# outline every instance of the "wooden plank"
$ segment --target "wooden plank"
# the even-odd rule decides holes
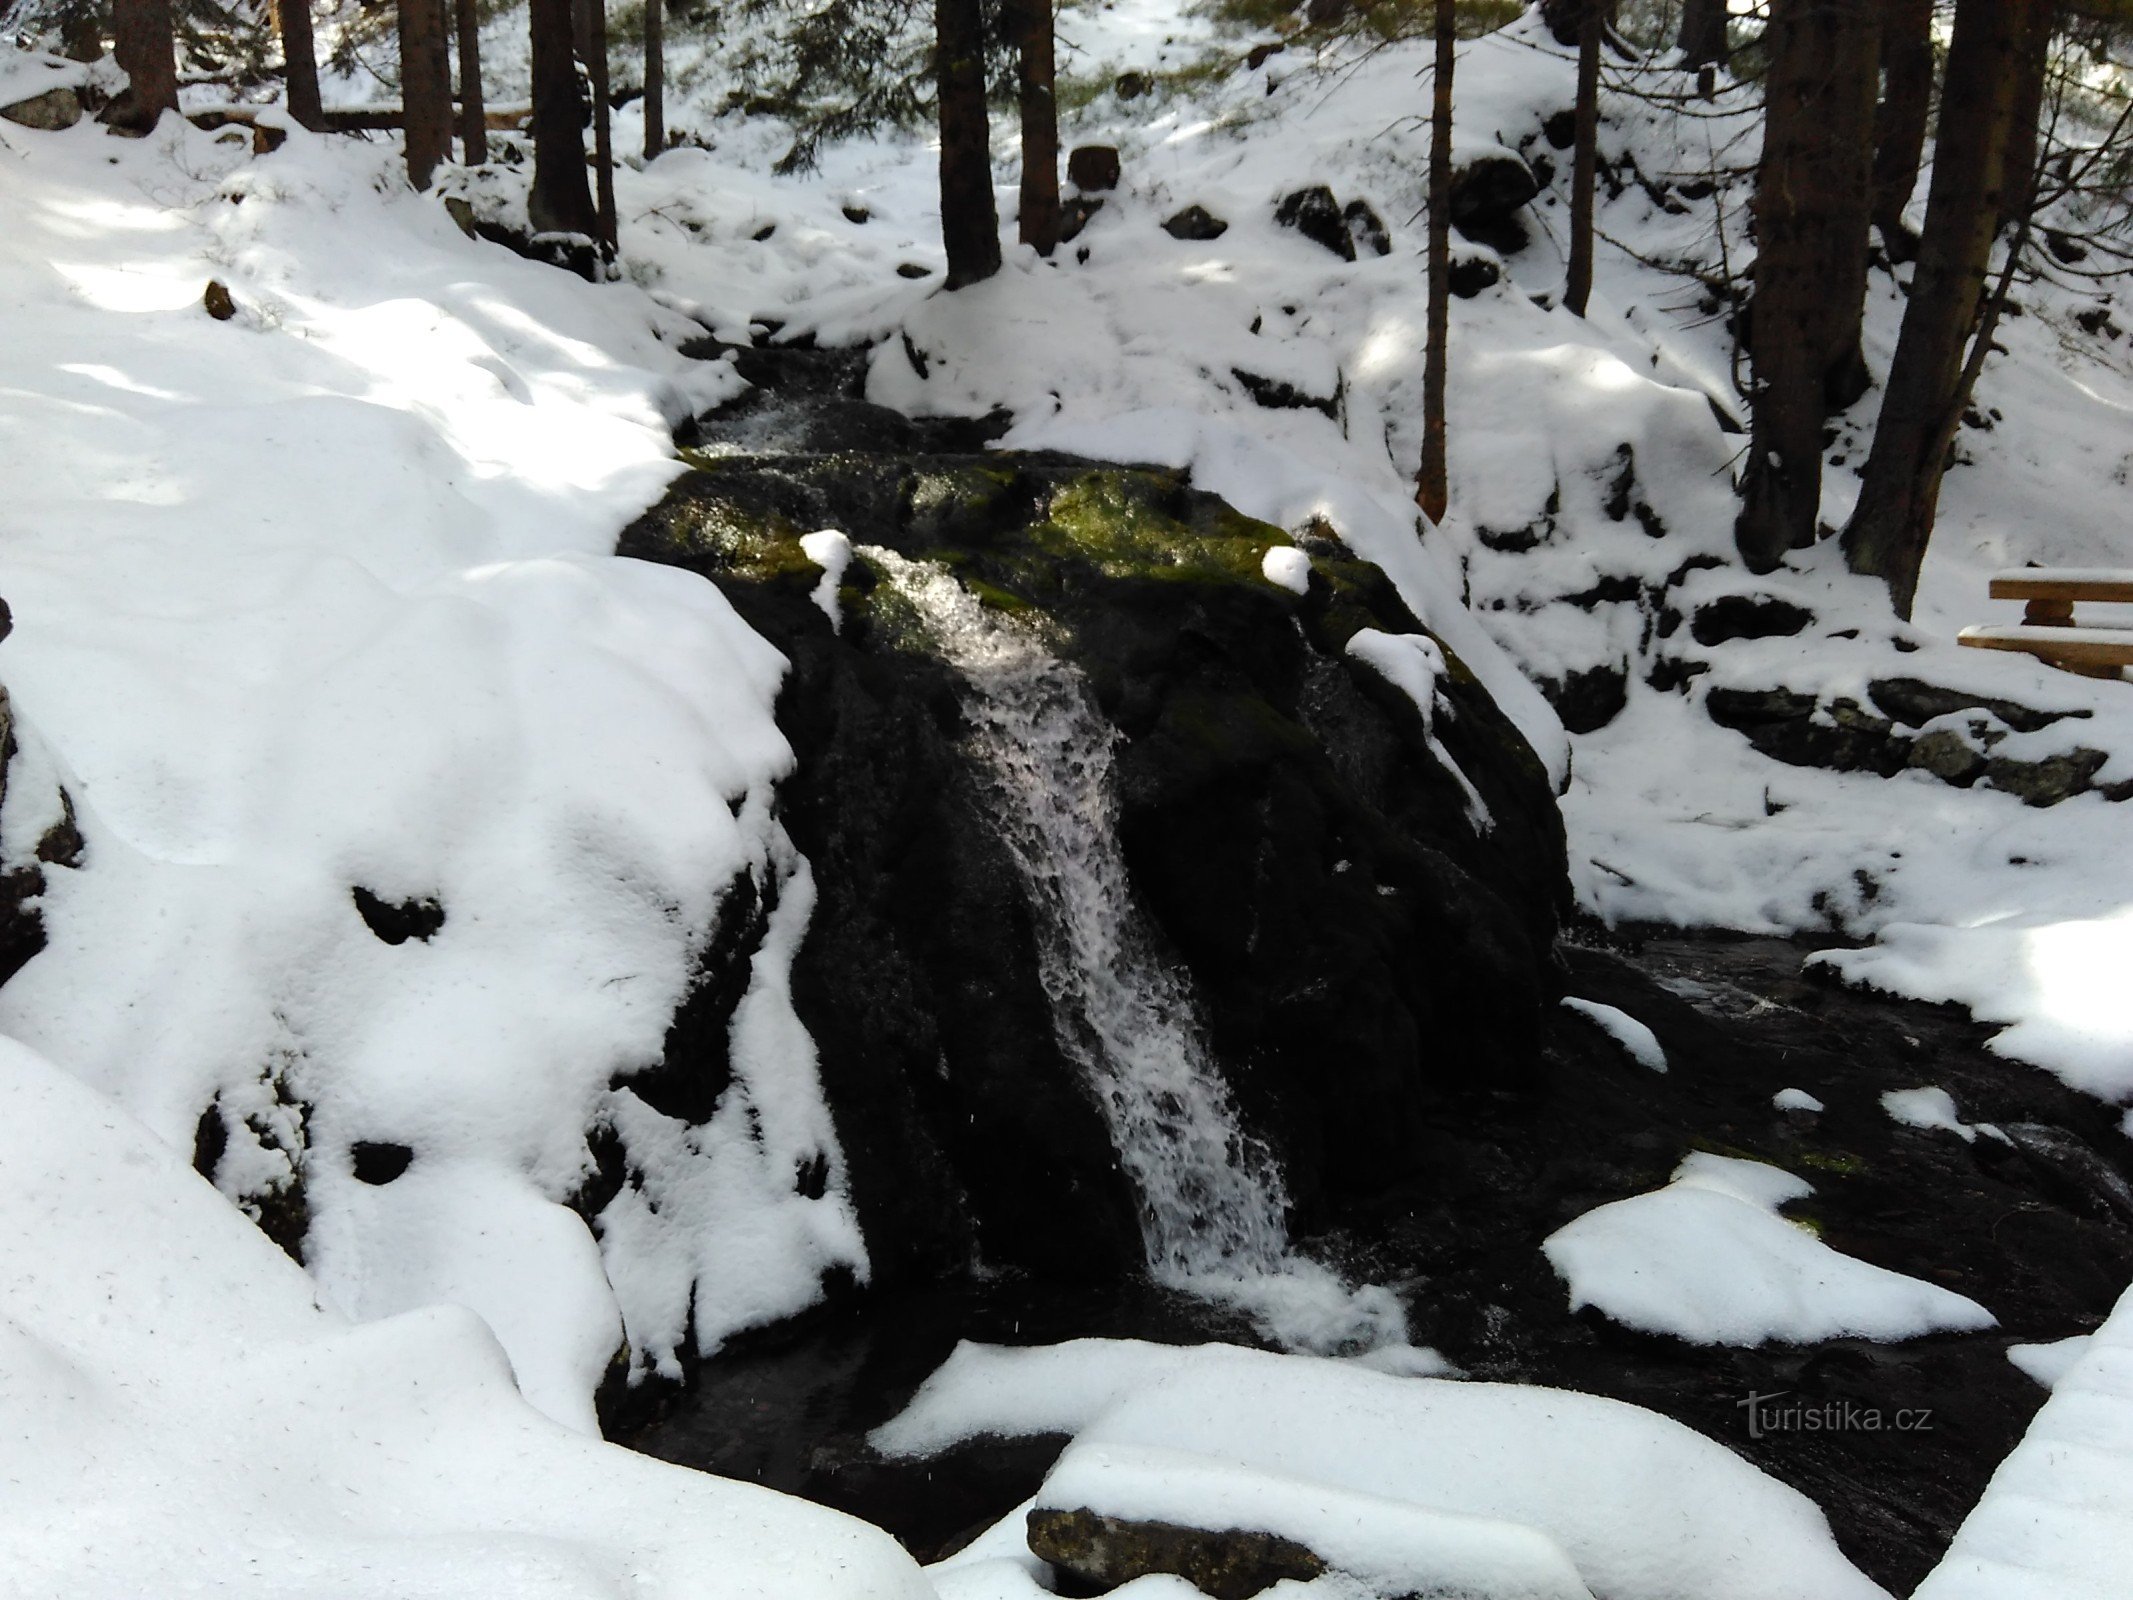
[[[1962,646],[2029,653],[2052,664],[2073,669],[2116,669],[2133,664],[2133,630],[2037,626],[1964,627],[1957,639]]]
[[[1989,592],[1992,598],[2072,602],[2082,600],[2133,604],[2133,570],[2117,569],[2032,568],[2007,570],[1996,574],[1990,579]]]
[[[402,127],[403,113],[397,106],[361,110],[328,110],[323,113],[324,131],[341,132],[393,131]],[[517,131],[530,115],[530,107],[492,107],[485,110],[484,125],[491,131]]]

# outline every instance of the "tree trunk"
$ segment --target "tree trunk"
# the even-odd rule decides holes
[[[458,52],[461,139],[466,165],[479,165],[487,161],[485,103],[482,75],[478,12],[475,0],[455,0]]]
[[[644,156],[647,161],[655,159],[666,147],[664,116],[664,0],[646,0],[644,16],[645,53],[644,72]]]
[[[1745,563],[1759,573],[1776,567],[1786,549],[1812,544],[1818,531],[1824,418],[1864,392],[1866,375],[1859,346],[1871,198],[1871,138],[1877,70],[1873,33],[1877,0],[1773,0],[1766,34],[1765,134],[1753,205],[1758,245],[1750,335],[1753,372],[1753,424],[1735,540]]]
[[[1902,219],[1917,183],[1930,107],[1935,63],[1931,32],[1935,0],[1884,0],[1879,56],[1885,84],[1874,127],[1873,221],[1892,260],[1905,263],[1915,256],[1916,239]]]
[[[991,174],[985,88],[982,0],[934,0],[936,35],[936,75],[940,130],[939,162],[943,240],[948,262],[947,288],[954,289],[991,277],[1001,266],[998,219]]]
[[[1727,28],[1728,14],[1727,0],[1684,0],[1677,39],[1682,58],[1680,64],[1685,69],[1724,65],[1729,55]]]
[[[1451,156],[1456,0],[1434,0],[1435,51],[1428,181],[1428,289],[1423,404],[1424,428],[1416,504],[1433,525],[1441,522],[1448,507],[1446,400],[1449,300]]]
[[[115,60],[128,77],[128,87],[112,100],[101,115],[104,123],[121,132],[142,136],[152,131],[163,113],[177,108],[176,68],[171,0],[113,0],[112,15]]]
[[[1896,615],[1908,619],[1932,526],[1952,428],[1950,412],[1958,412],[1966,343],[1975,324],[2005,196],[2012,115],[2023,91],[2008,63],[2026,62],[2022,47],[2050,0],[1958,0],[1943,87],[1936,154],[1916,266],[1857,507],[1842,536],[1849,568],[1885,580]]]
[[[1558,44],[1569,46],[1579,42],[1587,0],[1540,0],[1543,21]]]
[[[411,184],[418,190],[428,189],[436,166],[451,156],[451,82],[446,40],[444,0],[397,0],[400,64],[406,166]]]
[[[2010,113],[2010,127],[2005,161],[2007,168],[2000,220],[2003,228],[2028,214],[2035,194],[2041,130],[2049,68],[2053,18],[2051,6],[2038,6],[2022,33],[2015,73],[2015,97]]]
[[[1049,257],[1057,243],[1060,224],[1059,138],[1055,88],[1055,39],[1052,0],[1011,0],[1009,16],[1018,49],[1021,176],[1018,211],[1019,240]]]
[[[607,53],[606,0],[577,0],[575,15],[575,40],[577,53],[588,74],[592,98],[595,190],[597,199],[597,234],[611,260],[618,247],[618,223],[613,184],[613,158],[611,132],[610,83]]]
[[[530,65],[535,172],[528,205],[530,223],[537,232],[596,236],[599,225],[587,179],[582,136],[585,113],[573,56],[572,0],[529,0]]]
[[[313,22],[309,0],[276,0],[274,14],[283,50],[287,108],[292,119],[307,130],[318,131],[323,125],[323,110],[316,61]]]
[[[1597,99],[1600,53],[1606,22],[1603,0],[1583,0],[1577,36],[1578,51],[1569,254],[1564,300],[1565,307],[1582,318],[1586,312],[1592,280],[1595,191],[1597,158]]]

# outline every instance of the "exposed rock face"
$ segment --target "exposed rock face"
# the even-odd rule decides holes
[[[58,131],[74,126],[84,113],[79,94],[72,87],[59,87],[0,108],[0,117],[25,128],[41,131]]]
[[[1341,207],[1330,188],[1318,185],[1293,192],[1282,199],[1274,212],[1277,225],[1293,230],[1346,260],[1355,260],[1355,244]]]
[[[1203,242],[1218,238],[1228,230],[1228,222],[1211,214],[1198,204],[1193,204],[1176,213],[1163,224],[1164,231],[1179,240]]]
[[[1111,1277],[1140,1266],[1138,1218],[1092,1095],[1056,1044],[1024,894],[965,746],[961,680],[905,623],[863,553],[872,544],[945,567],[986,604],[1042,630],[1116,730],[1120,845],[1142,907],[1194,984],[1212,1049],[1250,1126],[1277,1147],[1301,1210],[1375,1192],[1410,1175],[1432,1109],[1531,1088],[1554,977],[1550,951],[1565,892],[1561,824],[1540,763],[1461,666],[1442,681],[1435,733],[1482,797],[1495,826],[1477,835],[1460,782],[1432,755],[1413,701],[1344,649],[1357,630],[1421,631],[1382,573],[1325,544],[1303,597],[1265,580],[1260,557],[1288,537],[1165,475],[1044,458],[884,456],[722,458],[684,480],[624,537],[622,552],[703,571],[793,663],[778,713],[800,762],[782,797],[788,831],[812,865],[820,896],[794,978],[796,1002],[815,1039],[877,1279],[957,1272],[973,1253],[1051,1277]],[[844,572],[838,632],[814,596],[822,577],[797,538],[823,526],[842,529],[862,551]]]
[[[1069,154],[1067,168],[1068,180],[1085,194],[1114,190],[1122,173],[1120,153],[1115,147],[1096,145],[1076,146]]]
[[[1028,1545],[1032,1553],[1101,1593],[1154,1572],[1182,1577],[1214,1600],[1247,1600],[1282,1580],[1305,1582],[1325,1574],[1329,1564],[1304,1545],[1276,1534],[1244,1529],[1206,1530],[1153,1521],[1129,1520],[1081,1509],[1036,1509],[1027,1513]]]

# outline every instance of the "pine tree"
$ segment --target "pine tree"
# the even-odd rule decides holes
[[[1052,0],[1007,0],[1009,23],[1017,50],[1021,153],[1021,179],[1018,210],[1019,240],[1049,257],[1057,243],[1060,224],[1059,137],[1055,89],[1055,36]]]
[[[647,161],[653,160],[665,150],[666,138],[664,118],[664,0],[646,0],[644,14],[644,156]]]
[[[465,163],[470,166],[482,164],[488,159],[485,98],[483,86],[479,30],[480,24],[476,0],[454,0],[459,62],[460,127]]]
[[[940,133],[939,166],[943,239],[948,262],[947,285],[952,290],[991,277],[1001,266],[998,218],[991,173],[986,97],[982,0],[934,0],[937,92]]]
[[[451,157],[451,88],[443,0],[397,0],[405,156],[410,183],[418,190],[428,189],[436,166]]]
[[[613,185],[613,159],[605,0],[577,0],[574,22],[575,49],[587,72],[592,99],[597,236],[611,259],[618,245],[618,222]]]
[[[1812,544],[1817,534],[1825,417],[1859,397],[1868,382],[1859,346],[1868,242],[1876,67],[1875,0],[1773,0],[1766,34],[1765,131],[1754,204],[1758,248],[1750,336],[1753,376],[1753,426],[1735,540],[1746,563],[1757,572],[1775,567],[1787,548]]]
[[[112,14],[114,53],[118,66],[128,75],[128,85],[105,109],[101,119],[115,130],[140,136],[152,131],[164,112],[177,110],[176,65],[170,0],[113,0]]]
[[[1424,426],[1421,464],[1416,487],[1417,506],[1432,524],[1441,522],[1448,507],[1448,474],[1446,408],[1449,305],[1451,156],[1456,0],[1435,0],[1431,138],[1428,177],[1428,288],[1423,408]]]
[[[573,54],[572,0],[529,0],[530,65],[535,172],[528,203],[529,218],[536,232],[596,237],[599,222],[587,180],[582,134],[585,116]]]
[[[1857,505],[1842,540],[1851,570],[1884,578],[1895,614],[1908,619],[1933,522],[1946,459],[1981,349],[1964,356],[1980,311],[1989,259],[2010,182],[2027,182],[2010,169],[2015,110],[2028,98],[2021,73],[2042,68],[2043,54],[2024,49],[2049,16],[2049,0],[1957,0],[1954,29],[1944,76],[1933,174],[1912,284]]]
[[[1683,69],[1694,69],[1723,65],[1729,56],[1727,27],[1728,13],[1727,0],[1684,0],[1681,11],[1677,41]]]
[[[323,127],[324,120],[316,59],[313,21],[308,0],[275,0],[274,15],[283,50],[288,113],[300,126],[315,131]]]
[[[1576,41],[1578,45],[1569,254],[1563,304],[1575,315],[1584,316],[1588,305],[1593,269],[1594,217],[1597,158],[1597,102],[1600,53],[1607,25],[1605,0],[1579,0]]]
[[[1908,262],[1915,252],[1916,239],[1902,219],[1917,183],[1930,109],[1934,69],[1934,52],[1931,31],[1935,0],[1883,0],[1879,54],[1884,83],[1883,96],[1875,119],[1872,217],[1892,261]]]

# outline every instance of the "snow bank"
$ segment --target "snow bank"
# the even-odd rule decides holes
[[[1598,1207],[1550,1235],[1542,1249],[1568,1287],[1573,1310],[1589,1305],[1626,1326],[1702,1344],[1811,1343],[1840,1336],[1899,1341],[1936,1331],[1980,1329],[1996,1324],[1985,1308],[1953,1292],[1843,1255],[1779,1214],[1779,1207],[1813,1193],[1808,1182],[1770,1165],[1696,1152],[1685,1158],[1665,1188]]]
[[[0,1045],[0,1401],[0,1560],[9,1594],[378,1597],[452,1596],[603,1600],[930,1600],[924,1578],[887,1536],[843,1516],[750,1486],[701,1476],[586,1439],[540,1415],[514,1391],[511,1363],[477,1318],[440,1306],[357,1326],[317,1304],[313,1283],[149,1130],[21,1044]]]
[[[1369,1577],[1459,1574],[1472,1593],[1574,1595],[1582,1588],[1618,1600],[1836,1600],[1883,1594],[1840,1555],[1819,1509],[1716,1444],[1665,1418],[1619,1402],[1550,1389],[1386,1376],[1347,1363],[1213,1346],[1170,1349],[1127,1341],[1085,1340],[1024,1350],[964,1344],[872,1442],[889,1454],[925,1454],[980,1433],[1076,1432],[1036,1503],[1063,1507],[1095,1498],[1105,1508],[1217,1528],[1268,1523],[1338,1544]],[[949,1565],[943,1593],[1008,1600],[1029,1573],[1012,1552],[1018,1512]]]
[[[527,1394],[551,1415],[591,1431],[591,1395],[628,1327],[634,1364],[672,1368],[692,1328],[697,1347],[810,1301],[827,1266],[865,1270],[837,1146],[784,984],[808,898],[806,874],[771,815],[771,786],[792,760],[769,712],[784,664],[700,578],[610,557],[616,529],[675,473],[668,425],[741,386],[728,365],[685,362],[660,341],[696,331],[625,284],[598,288],[462,237],[434,198],[407,193],[383,148],[295,133],[271,158],[171,120],[149,141],[115,141],[93,127],[22,137],[0,172],[0,285],[11,308],[0,429],[10,488],[0,512],[0,586],[17,624],[0,655],[22,745],[0,819],[9,867],[23,863],[68,796],[87,844],[80,867],[47,867],[47,947],[0,995],[0,1021],[204,1163],[232,1199],[309,1215],[303,1255],[335,1304],[365,1319],[450,1301],[493,1325]],[[732,1038],[734,1087],[698,1126],[634,1094],[719,918],[779,891]],[[355,890],[385,907],[434,905],[423,931],[367,927]],[[217,323],[199,303],[210,277],[227,284],[239,312]],[[604,1129],[609,1163],[603,1204],[587,1136]],[[393,1158],[359,1179],[358,1145]]]
[[[1639,1065],[1660,1074],[1669,1070],[1665,1053],[1656,1036],[1649,1027],[1618,1008],[1594,1001],[1566,996],[1561,1002],[1563,1006],[1591,1020],[1614,1041]]]
[[[2054,1381],[2051,1395],[1958,1531],[1945,1557],[1914,1593],[1914,1600],[2113,1600],[2126,1592],[2126,1574],[2133,1569],[2133,1292],[2126,1294],[2077,1359]]]

